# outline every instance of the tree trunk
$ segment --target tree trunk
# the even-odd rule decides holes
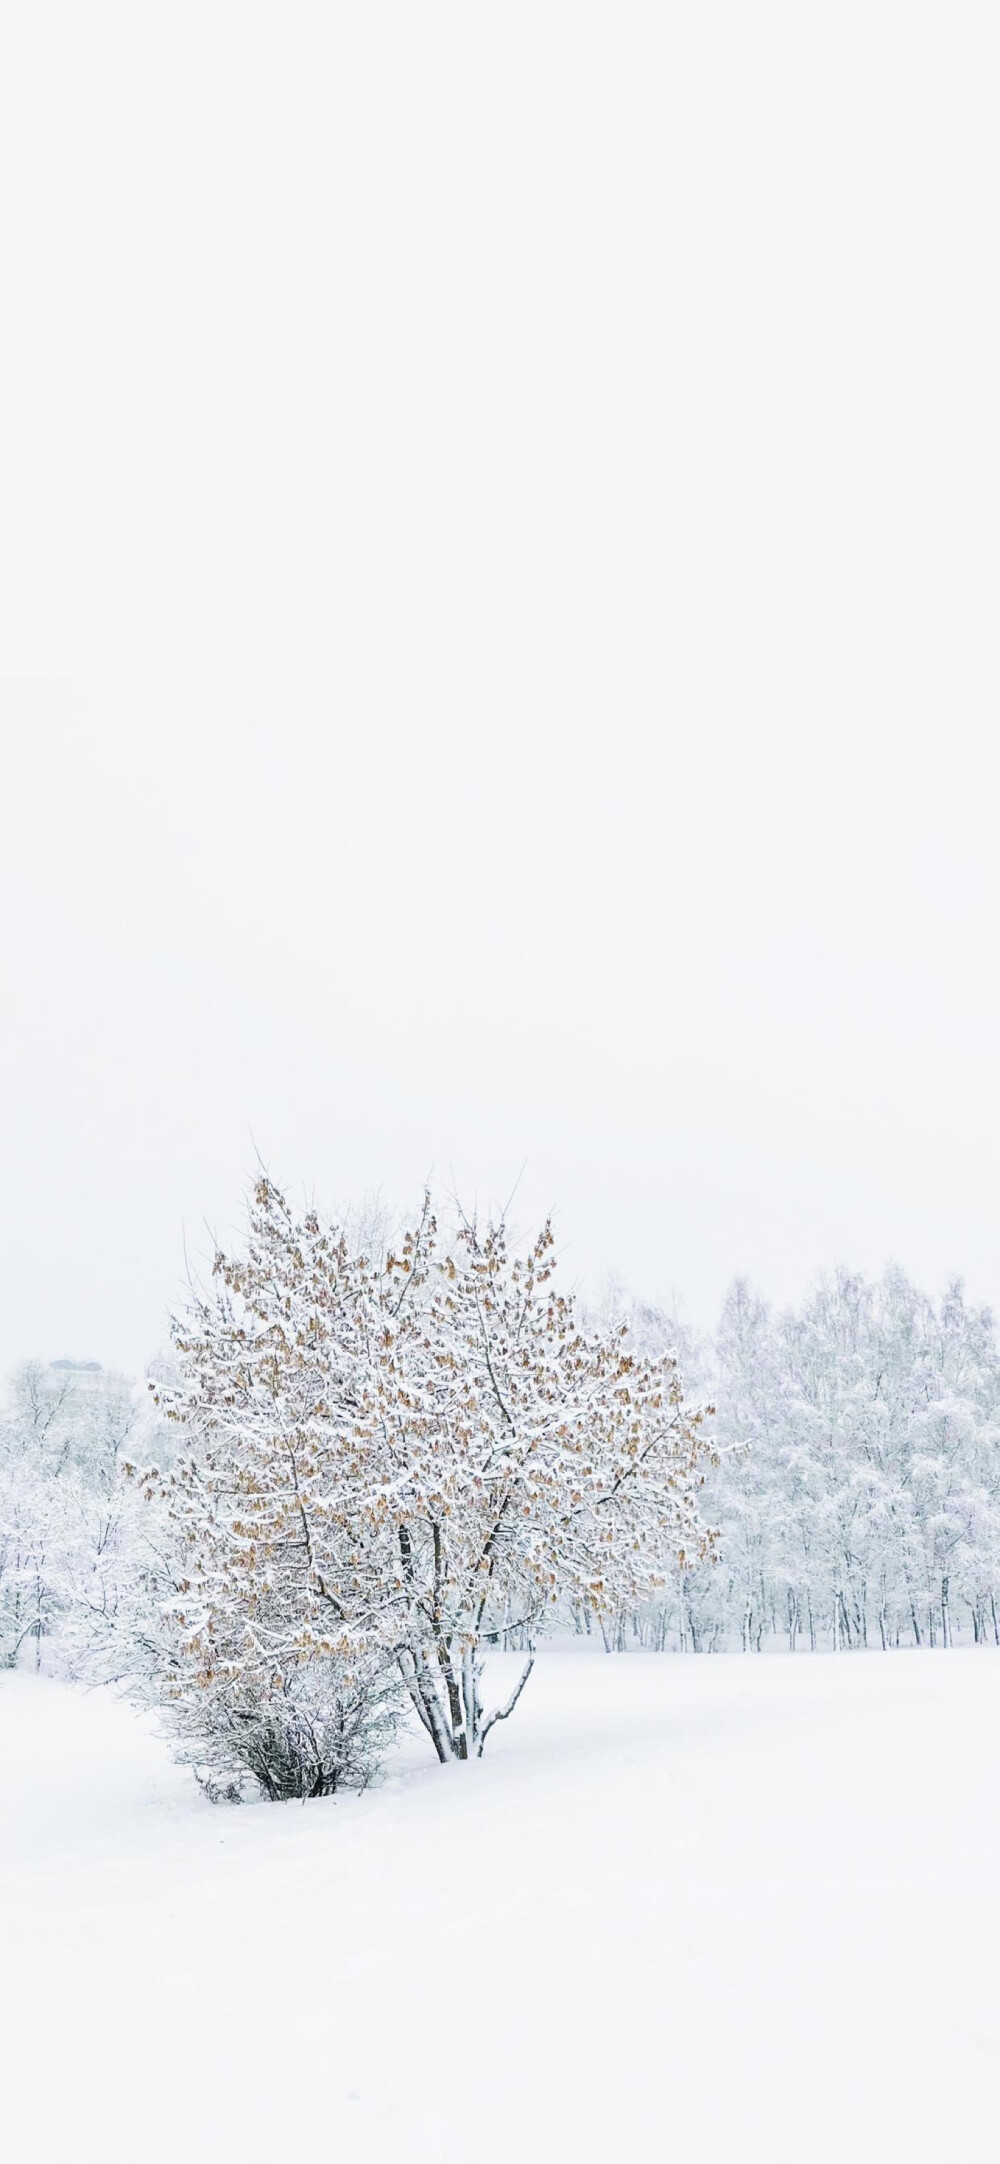
[[[466,1734],[468,1739],[468,1756],[478,1754],[479,1739],[482,1723],[482,1708],[479,1695],[479,1674],[474,1647],[469,1647],[462,1654],[462,1688],[464,1704]]]
[[[416,1652],[411,1648],[403,1648],[398,1655],[398,1664],[412,1702],[423,1726],[431,1738],[440,1762],[445,1763],[457,1756],[444,1711],[423,1651]]]

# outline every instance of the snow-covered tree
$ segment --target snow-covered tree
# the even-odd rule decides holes
[[[935,1302],[893,1267],[874,1283],[843,1269],[821,1278],[799,1307],[778,1313],[741,1281],[728,1293],[714,1341],[685,1340],[674,1320],[632,1302],[648,1344],[683,1343],[685,1372],[717,1408],[715,1461],[703,1495],[703,1512],[720,1531],[712,1562],[669,1573],[663,1593],[644,1608],[620,1613],[605,1639],[620,1651],[633,1643],[695,1651],[731,1648],[759,1651],[776,1641],[797,1649],[949,1645],[955,1635],[1000,1643],[1000,1359],[991,1312],[968,1304],[957,1281]],[[630,1312],[620,1287],[610,1299],[614,1312]]]
[[[626,1327],[586,1331],[555,1281],[554,1239],[548,1225],[525,1254],[512,1251],[505,1226],[461,1223],[443,1244],[429,1202],[394,1250],[374,1258],[312,1212],[297,1221],[273,1183],[262,1177],[253,1196],[246,1253],[216,1259],[214,1288],[196,1298],[174,1334],[182,1379],[161,1393],[166,1409],[184,1424],[183,1445],[162,1492],[184,1547],[183,1579],[169,1609],[175,1632],[169,1688],[176,1692],[181,1669],[207,1692],[267,1673],[281,1692],[303,1668],[344,1678],[390,1662],[441,1760],[478,1756],[494,1724],[510,1714],[530,1673],[535,1635],[569,1602],[606,1617],[649,1600],[669,1569],[709,1550],[697,1500],[709,1449],[701,1411],[686,1408],[675,1358],[635,1352]],[[483,1647],[503,1631],[523,1634],[528,1656],[510,1697],[488,1709],[482,1701]]]
[[[957,1282],[935,1304],[894,1267],[874,1284],[843,1269],[821,1280],[799,1308],[776,1314],[741,1284],[728,1295],[711,1357],[710,1386],[717,1404],[718,1464],[709,1477],[705,1506],[720,1528],[717,1568],[691,1574],[688,1600],[716,1620],[712,1641],[758,1650],[776,1636],[790,1646],[948,1645],[956,1630],[996,1638],[997,1568],[1000,1557],[1000,1365],[992,1314],[968,1305]]]
[[[33,1646],[36,1665],[41,1665],[44,1644],[58,1641],[59,1658],[65,1662],[88,1642],[91,1620],[108,1616],[115,1606],[128,1538],[123,1538],[123,1519],[133,1516],[133,1502],[122,1475],[123,1455],[151,1430],[148,1396],[129,1378],[102,1370],[98,1364],[30,1362],[15,1373],[0,1418],[0,1662],[13,1663],[27,1646]]]

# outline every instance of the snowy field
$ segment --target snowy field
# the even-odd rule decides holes
[[[898,2160],[987,2157],[1000,2147],[1000,1658],[986,1651],[782,1659],[606,1656],[552,1648],[544,1653],[513,1721],[494,1735],[482,1766],[442,1768],[407,1749],[379,1790],[342,1802],[213,1809],[147,1728],[113,1700],[18,1674],[0,1677],[3,2149],[6,2164],[213,2164],[232,2158],[489,2159]]]

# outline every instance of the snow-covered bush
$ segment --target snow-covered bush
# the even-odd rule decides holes
[[[240,1797],[247,1775],[270,1800],[284,1800],[323,1796],[368,1785],[397,1726],[400,1712],[398,1684],[382,1663],[357,1661],[352,1671],[334,1657],[316,1658],[272,1672],[268,1663],[235,1658],[230,1669],[222,1662],[205,1688],[192,1681],[187,1665],[181,1662],[171,1675],[166,1663],[159,1669],[160,1698],[179,1761],[189,1764],[214,1796]]]
[[[547,1226],[526,1254],[512,1254],[504,1226],[461,1225],[443,1246],[429,1203],[392,1253],[374,1257],[312,1213],[298,1221],[266,1177],[255,1187],[245,1255],[216,1258],[214,1289],[196,1297],[174,1332],[180,1379],[159,1396],[183,1429],[181,1450],[162,1492],[185,1559],[168,1613],[175,1630],[176,1659],[206,1693],[267,1672],[283,1697],[299,1671],[390,1661],[440,1760],[478,1756],[494,1723],[510,1714],[531,1669],[535,1636],[567,1601],[603,1616],[648,1599],[676,1562],[708,1551],[696,1501],[709,1448],[699,1411],[685,1408],[675,1358],[636,1353],[625,1329],[583,1331],[570,1298],[555,1289],[552,1231]],[[481,1696],[483,1642],[516,1629],[528,1647],[523,1673],[507,1701],[487,1710]]]

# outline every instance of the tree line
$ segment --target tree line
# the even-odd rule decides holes
[[[991,1309],[969,1303],[957,1279],[936,1299],[919,1290],[897,1266],[873,1281],[842,1269],[821,1278],[799,1306],[775,1310],[742,1280],[731,1286],[714,1336],[699,1341],[657,1310],[613,1296],[603,1304],[609,1316],[628,1312],[638,1342],[677,1344],[690,1386],[714,1402],[717,1461],[708,1473],[701,1508],[718,1533],[710,1568],[698,1563],[674,1575],[668,1596],[615,1621],[613,1643],[640,1642],[686,1650],[842,1650],[1000,1643],[1000,1354]]]

